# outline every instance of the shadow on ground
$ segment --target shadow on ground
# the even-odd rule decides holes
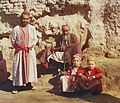
[[[120,98],[115,97],[109,94],[103,93],[102,94],[94,96],[86,97],[80,99],[83,99],[90,102],[95,103],[120,103]]]
[[[58,75],[52,78],[48,81],[52,86],[53,84],[53,88],[50,90],[46,92],[48,92],[56,95],[60,95],[58,89],[59,91],[59,82],[58,84],[59,78],[61,76]]]
[[[68,98],[79,98],[86,101],[93,103],[120,103],[120,98],[118,98],[106,93],[102,93],[98,95],[91,95],[85,94],[83,95],[82,93],[82,95],[78,93],[61,93],[57,92],[60,91],[57,89],[59,89],[58,85],[59,86],[58,82],[59,80],[59,76],[55,76],[57,77],[53,77],[53,78],[49,80],[49,83],[53,85],[53,88],[50,90],[46,92],[48,92],[52,94],[59,95],[57,96],[62,96]]]
[[[7,80],[1,84],[0,85],[0,90],[3,91],[8,92],[12,92],[13,88],[13,86],[12,81],[8,79],[9,80]],[[23,91],[32,90],[33,86],[29,85],[25,85],[27,86],[19,86],[17,87],[16,85],[16,89],[19,91]]]
[[[8,92],[11,92],[13,87],[12,85],[12,81],[8,79],[9,80],[7,80],[0,85],[0,90]]]
[[[42,76],[41,75],[49,74],[53,74],[53,76],[57,75],[58,73],[58,69],[61,69],[59,70],[64,71],[64,64],[63,63],[59,63],[51,59],[50,60],[48,64],[48,68],[46,68],[41,64],[37,64],[37,68],[38,78]],[[68,68],[68,64],[66,64],[65,67]],[[66,70],[67,70],[67,69],[66,68]]]

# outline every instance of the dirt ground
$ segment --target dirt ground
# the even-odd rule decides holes
[[[49,73],[43,74],[40,78],[39,76],[38,81],[37,83],[33,83],[34,87],[33,90],[26,90],[22,91],[17,94],[13,94],[11,93],[12,87],[11,75],[9,78],[9,80],[4,83],[0,85],[0,103],[63,103],[61,102],[68,103],[120,103],[120,59],[107,58],[103,57],[97,57],[96,61],[98,66],[101,68],[102,68],[104,76],[103,81],[103,93],[99,95],[94,96],[90,95],[82,95],[82,96],[78,94],[72,93],[61,95],[58,92],[58,86],[57,82],[59,78],[55,76],[47,70]],[[11,71],[10,67],[9,67],[8,71],[12,72]],[[39,72],[39,67],[38,70]]]

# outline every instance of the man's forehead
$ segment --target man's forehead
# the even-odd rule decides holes
[[[61,27],[63,28],[61,29],[68,30],[69,30],[69,26],[65,25]]]
[[[22,18],[29,18],[29,15],[23,15]]]

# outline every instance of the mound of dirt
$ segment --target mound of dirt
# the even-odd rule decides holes
[[[120,92],[119,94],[120,88],[120,73],[119,75],[120,69],[119,70],[120,64],[120,59],[107,58],[103,57],[97,57],[96,62],[97,64],[103,71],[104,76],[102,82],[103,80],[103,93],[99,95],[94,96],[88,95],[80,96],[82,95],[72,93],[68,94],[60,95],[58,92],[58,82],[59,78],[55,76],[53,76],[52,72],[49,71],[51,70],[44,70],[46,71],[44,75],[39,76],[38,81],[37,83],[33,83],[34,87],[33,90],[26,90],[22,91],[17,94],[14,95],[11,93],[12,87],[11,75],[9,78],[9,80],[4,83],[5,84],[0,85],[0,103],[5,103],[7,100],[7,103],[49,103],[63,103],[61,102],[70,103],[108,103],[120,103]],[[11,71],[10,67],[9,70],[10,71]]]

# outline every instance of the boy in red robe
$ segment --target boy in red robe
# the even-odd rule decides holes
[[[84,73],[84,69],[82,69],[81,64],[82,57],[81,54],[77,54],[73,56],[73,66],[70,67],[66,74],[60,77],[60,79],[62,86],[62,92],[74,92],[76,87],[75,83],[76,81],[77,76],[82,75]]]
[[[92,57],[88,58],[87,63],[88,66],[84,69],[84,74],[79,76],[77,79],[76,86],[77,84],[77,89],[78,87],[80,91],[88,91],[93,94],[100,94],[102,91],[102,85],[101,81],[102,77],[102,71],[100,70],[101,69],[95,66],[95,62],[94,58],[90,58]]]

